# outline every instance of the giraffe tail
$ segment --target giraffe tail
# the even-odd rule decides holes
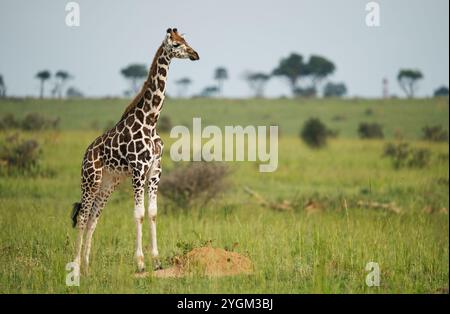
[[[80,210],[82,206],[82,204],[78,202],[77,202],[73,204],[73,207],[71,215],[72,223],[72,227],[75,228],[77,223],[77,218]]]

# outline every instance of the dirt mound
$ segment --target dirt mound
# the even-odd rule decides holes
[[[214,277],[235,275],[242,274],[250,274],[253,270],[253,266],[250,259],[237,253],[218,248],[206,247],[202,247],[194,249],[185,255],[175,259],[175,265],[169,268],[155,271],[154,276],[162,278],[175,278],[195,274]]]

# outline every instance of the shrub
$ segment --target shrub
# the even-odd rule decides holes
[[[436,126],[426,126],[422,129],[423,131],[423,139],[426,140],[438,142],[445,142],[449,140],[449,136],[448,131],[447,131],[440,125]]]
[[[347,120],[347,117],[344,115],[339,114],[332,117],[332,119],[333,121],[338,122]]]
[[[358,133],[360,137],[360,138],[365,139],[380,138],[384,138],[384,134],[381,125],[377,123],[360,123],[359,127],[358,128]]]
[[[55,119],[48,118],[38,113],[30,113],[25,116],[25,117],[21,124],[23,129],[28,131],[35,130],[53,129],[57,129],[59,126],[59,118],[55,118]]]
[[[312,119],[307,120],[304,125],[301,131],[300,136],[307,145],[313,148],[320,148],[326,145],[327,139],[330,135],[331,132],[327,128],[319,119],[315,118],[310,118]]]
[[[13,169],[24,170],[30,170],[37,166],[38,161],[40,154],[39,145],[36,141],[32,139],[26,140],[20,140],[18,135],[14,135],[8,137],[0,143],[0,163],[2,170],[6,169],[8,172]]]
[[[204,205],[213,198],[225,190],[227,186],[224,180],[229,173],[229,169],[224,164],[207,162],[193,162],[188,165],[180,167],[174,170],[167,175],[162,177],[159,187],[159,191],[166,197],[182,208],[187,208],[191,206],[196,202],[200,202],[200,204]]]
[[[366,114],[364,115],[371,116],[374,114],[374,113],[373,109],[369,108],[367,108],[364,113]]]
[[[0,130],[10,129],[17,128],[19,127],[19,123],[16,119],[14,115],[10,113],[8,113],[1,117],[0,122]]]
[[[414,148],[410,147],[408,143],[401,143],[397,144],[389,143],[385,147],[384,152],[384,156],[391,158],[394,168],[398,169],[403,167],[414,168],[422,168],[428,165],[431,157],[431,152],[427,149],[422,149]]]
[[[158,131],[165,132],[170,132],[172,128],[172,124],[170,118],[167,116],[163,116],[161,117],[160,117],[158,122],[157,129]]]

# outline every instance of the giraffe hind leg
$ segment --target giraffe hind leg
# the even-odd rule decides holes
[[[100,187],[102,175],[102,169],[95,169],[92,167],[87,169],[83,174],[82,185],[82,195],[81,206],[76,205],[74,212],[76,220],[76,226],[78,229],[78,235],[76,245],[76,254],[74,262],[80,265],[81,258],[81,254],[83,243],[83,238],[85,231],[87,222],[91,211],[93,206],[94,201]]]
[[[104,173],[102,179],[101,185],[99,190],[94,201],[93,206],[88,219],[86,231],[86,241],[84,246],[83,257],[85,273],[89,272],[88,271],[89,263],[89,259],[93,235],[102,211],[106,204],[110,196],[120,182],[121,178],[117,176],[113,176],[107,173]]]

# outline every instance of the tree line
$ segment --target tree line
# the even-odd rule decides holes
[[[317,55],[312,55],[307,59],[300,54],[292,53],[286,57],[281,59],[276,67],[268,73],[256,71],[247,71],[242,77],[247,83],[252,92],[254,97],[263,98],[267,84],[272,78],[282,78],[288,86],[293,97],[316,97],[321,95],[325,97],[341,97],[346,95],[348,91],[345,83],[330,81],[326,79],[336,71],[336,65],[330,60],[325,57]],[[137,93],[143,80],[148,76],[148,70],[146,64],[133,63],[119,70],[122,76],[129,81],[130,87],[124,92],[124,96],[131,96]],[[66,89],[67,82],[74,78],[68,71],[60,70],[53,75],[52,87],[49,94],[53,97],[63,98],[64,93],[68,98],[83,97],[83,93],[73,86]],[[401,89],[408,98],[414,98],[418,89],[418,82],[424,78],[423,72],[416,69],[400,69],[397,75],[397,81]],[[206,97],[223,96],[223,88],[225,83],[229,78],[228,69],[224,67],[218,67],[214,70],[213,78],[216,83],[203,88],[197,96]],[[174,82],[178,88],[176,97],[187,97],[189,88],[194,81],[188,77],[181,77]],[[43,70],[36,73],[35,78],[39,80],[39,97],[44,99],[46,82],[52,78],[52,73],[48,70]],[[441,86],[434,91],[434,96],[448,96],[450,90],[445,86]],[[0,73],[0,97],[6,97],[6,85],[3,77]]]

